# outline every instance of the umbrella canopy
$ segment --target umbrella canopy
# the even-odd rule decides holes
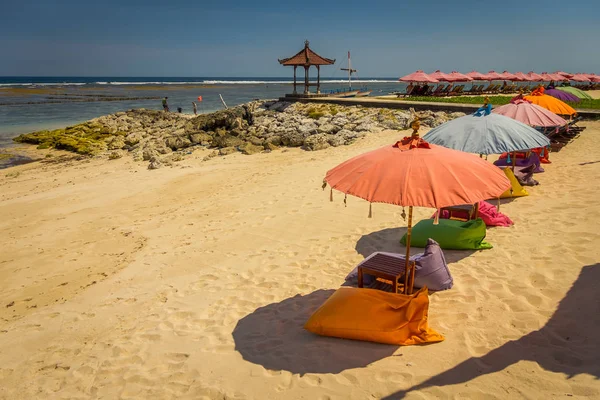
[[[493,70],[491,70],[486,74],[487,80],[503,80],[502,76],[498,73]]]
[[[563,126],[567,124],[567,121],[544,108],[525,100],[518,99],[511,101],[511,103],[496,108],[491,112],[511,118],[530,126],[541,127],[546,127]]]
[[[555,89],[545,89],[545,94],[549,95],[563,101],[579,102],[581,101],[579,97],[578,97],[573,94]]]
[[[441,70],[436,70],[436,71],[430,74],[427,74],[431,77],[438,80],[439,81],[450,82],[454,82],[455,80],[448,74],[446,74],[440,71]]]
[[[553,73],[556,74],[560,75],[565,79],[567,79],[573,76],[574,75],[566,72],[561,71],[557,71]]]
[[[501,79],[515,81],[522,80],[515,75],[505,70],[499,75],[503,78]]]
[[[470,72],[469,72],[466,74],[464,74],[474,80],[488,80],[486,75],[480,73],[474,70]]]
[[[421,70],[418,70],[413,73],[400,78],[399,81],[410,82],[426,82],[435,83],[440,82],[436,79],[431,77],[427,74],[425,73]]]
[[[507,152],[522,151],[547,146],[551,143],[543,134],[523,123],[508,117],[498,114],[492,113],[484,116],[469,115],[452,120],[430,130],[423,138],[431,143],[468,153],[485,154],[501,154]]]
[[[497,197],[509,188],[510,184],[502,170],[476,156],[434,145],[421,141],[419,147],[406,146],[406,137],[403,141],[360,155],[348,160],[327,172],[325,180],[333,189],[364,199],[372,203],[385,203],[403,206],[413,206],[428,207],[437,209],[454,205],[473,204],[479,201]]]
[[[522,72],[516,72],[514,75],[518,80],[523,81],[528,81],[528,76]]]
[[[586,75],[582,74],[575,74],[569,79],[571,80],[579,82],[589,82],[590,80]]]
[[[530,81],[543,81],[543,78],[539,75],[535,73],[532,71],[530,71],[527,75],[527,80]]]
[[[387,146],[355,157],[328,171],[324,180],[333,189],[373,202],[386,203],[409,207],[406,240],[406,261],[410,260],[410,248],[413,206],[440,208],[454,205],[475,204],[482,200],[498,197],[512,186],[502,170],[475,156],[431,145],[418,138],[418,126],[413,125],[413,137],[404,139],[394,145]],[[404,278],[404,292],[410,294],[414,280],[415,266],[407,262]]]
[[[600,82],[600,76],[596,75],[592,76],[588,78],[593,82]]]
[[[543,81],[552,81],[557,79],[557,77],[555,75],[547,73],[548,72],[543,72],[539,75],[541,76]]]
[[[583,91],[577,88],[569,86],[566,86],[562,87],[556,87],[556,89],[565,92],[570,93],[576,96],[581,99],[593,99],[590,95]]]
[[[449,75],[449,76],[454,78],[457,81],[472,81],[475,79],[468,76],[457,71],[452,71]]]
[[[563,115],[567,115],[571,116],[576,114],[576,110],[567,104],[556,98],[551,96],[545,95],[529,95],[524,97],[525,99],[546,109],[556,114]]]

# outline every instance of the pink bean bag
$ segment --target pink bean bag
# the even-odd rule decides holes
[[[497,210],[496,206],[484,201],[479,202],[479,217],[485,222],[486,226],[502,226],[506,227],[510,226],[514,224],[512,220],[506,215],[502,213]],[[468,214],[465,212],[463,216],[461,213],[454,212],[453,215],[460,218],[468,219]],[[440,216],[440,218],[448,219],[450,216],[448,211],[444,210]],[[435,218],[435,213],[434,213],[431,218]]]

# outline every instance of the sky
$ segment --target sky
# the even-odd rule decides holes
[[[347,51],[351,51],[353,68],[358,69],[358,77],[398,77],[419,69],[429,72],[439,69],[446,72],[479,70],[552,72],[558,70],[573,72],[600,73],[600,51],[597,44],[600,34],[600,0],[572,0],[560,3],[543,0],[464,1],[456,0],[339,1],[335,0],[277,1],[139,0],[0,0],[0,76],[75,76],[222,77],[292,77],[292,69],[279,65],[278,59],[292,56],[303,48],[304,40],[309,40],[311,48],[324,57],[337,59],[336,66],[322,67],[321,76],[327,78],[341,77],[344,73],[338,69],[347,65]]]

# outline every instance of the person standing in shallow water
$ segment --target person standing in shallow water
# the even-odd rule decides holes
[[[169,110],[168,102],[167,101],[168,97],[164,97],[162,101],[163,109],[166,112],[170,111]]]
[[[194,115],[197,115],[197,106],[195,102],[192,102]]]

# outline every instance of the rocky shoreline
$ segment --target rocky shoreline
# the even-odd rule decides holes
[[[13,140],[20,143],[37,144],[39,149],[53,148],[66,150],[86,155],[118,159],[129,153],[137,161],[148,161],[150,170],[182,160],[193,148],[201,146],[216,149],[206,158],[238,152],[250,155],[260,152],[269,152],[280,147],[299,147],[311,151],[350,144],[370,132],[378,132],[385,129],[398,130],[407,129],[415,114],[413,110],[409,111],[323,104],[308,104],[273,101],[256,101],[217,112],[195,116],[142,109],[137,109],[99,117],[78,125],[51,131],[46,130],[21,135]],[[440,112],[422,111],[417,113],[423,126],[433,127],[464,114],[459,112]]]

